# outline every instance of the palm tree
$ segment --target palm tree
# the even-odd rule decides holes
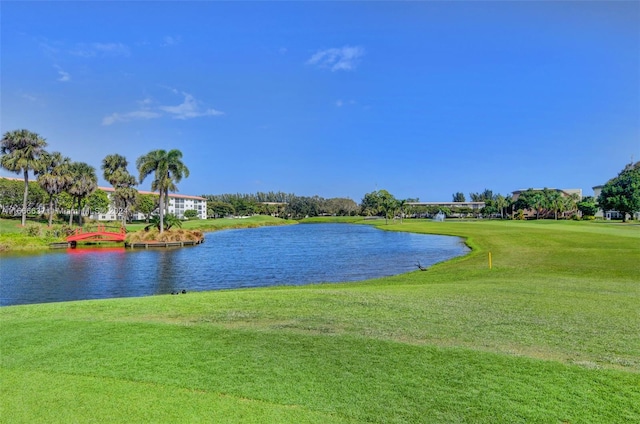
[[[127,169],[128,163],[125,157],[118,154],[112,154],[105,157],[102,163],[103,177],[114,187],[113,200],[114,204],[121,210],[122,218],[122,225],[125,226],[130,204],[131,205],[134,203],[138,192],[133,187],[137,183],[135,177],[131,175]]]
[[[49,194],[49,226],[52,226],[53,212],[53,203],[54,197],[66,190],[72,182],[72,178],[68,171],[68,167],[70,163],[70,158],[61,156],[63,155],[59,152],[48,153],[43,155],[41,160],[42,164],[41,172],[38,178],[38,182],[43,189]]]
[[[401,199],[403,200],[397,200],[397,207],[399,208],[400,212],[400,222],[402,225],[403,221],[403,217],[405,212],[404,210],[407,203],[407,200],[405,199]]]
[[[508,205],[508,201],[506,197],[500,194],[499,194],[495,196],[495,205],[499,210],[501,219],[504,219],[504,210]]]
[[[562,209],[563,201],[562,195],[557,191],[549,190],[545,192],[547,206],[554,211],[554,219],[557,220],[558,212]]]
[[[176,183],[180,182],[182,178],[189,176],[189,170],[182,162],[182,152],[176,149],[168,151],[162,150],[155,150],[138,158],[136,162],[136,165],[140,175],[139,179],[141,183],[149,174],[154,173],[154,179],[151,185],[152,191],[159,191],[160,195],[159,203],[160,231],[162,233],[164,229],[164,212],[169,191],[177,191]]]
[[[67,191],[71,196],[77,200],[78,208],[78,224],[82,226],[81,219],[82,201],[96,190],[98,179],[94,167],[82,162],[74,162],[69,165],[69,173],[72,177],[72,182]],[[72,207],[70,213],[69,226],[72,223],[73,211]]]
[[[22,171],[24,178],[24,190],[22,214],[22,226],[26,225],[27,204],[28,194],[28,175],[29,171],[33,171],[37,174],[41,167],[40,158],[46,151],[44,150],[47,145],[46,141],[37,134],[24,129],[7,132],[3,136],[0,147],[0,166],[5,169],[18,174]]]

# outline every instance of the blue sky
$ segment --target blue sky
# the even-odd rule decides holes
[[[385,188],[398,198],[418,198],[423,201],[450,201],[454,192],[478,192],[487,188],[502,194],[530,187],[582,188],[585,195],[593,194],[591,188],[613,177],[633,158],[640,161],[640,2],[634,2],[115,2],[1,2],[1,80],[0,131],[26,128],[46,138],[51,149],[98,168],[106,154],[118,153],[128,157],[132,174],[137,157],[155,149],[180,149],[192,174],[178,185],[184,195],[281,191],[304,196],[349,197],[359,202],[367,192]],[[149,178],[138,188],[149,190]]]

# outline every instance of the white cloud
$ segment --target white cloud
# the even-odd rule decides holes
[[[184,120],[198,117],[223,115],[223,112],[213,109],[202,108],[199,101],[195,99],[193,95],[183,92],[181,93],[174,89],[170,89],[173,93],[184,95],[184,101],[180,104],[175,106],[155,105],[155,101],[150,98],[146,98],[138,102],[139,109],[131,112],[123,113],[114,113],[103,118],[102,125],[107,126],[120,122],[126,122],[136,120],[143,120],[160,118],[164,116],[169,116],[175,119],[179,119]]]
[[[58,73],[59,76],[58,81],[63,82],[69,82],[71,79],[71,77],[69,73],[63,70],[60,66],[55,65],[53,66],[57,69]]]
[[[308,64],[331,69],[331,71],[346,70],[354,70],[360,61],[360,59],[364,54],[364,48],[357,46],[345,46],[341,48],[332,48],[319,51],[312,56],[307,62]]]
[[[337,107],[342,107],[344,103],[342,100],[337,100],[335,104],[336,104]]]
[[[205,116],[216,116],[224,114],[223,112],[213,109],[204,109],[200,108],[199,103],[191,94],[185,93],[183,91],[184,102],[176,106],[160,106],[159,109],[168,113],[171,114],[174,119],[187,119]]]

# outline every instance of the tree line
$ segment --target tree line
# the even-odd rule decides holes
[[[182,153],[178,150],[154,150],[136,160],[138,179],[129,173],[127,158],[118,154],[107,155],[100,164],[104,177],[114,188],[110,199],[97,186],[98,179],[95,168],[83,162],[75,162],[58,152],[47,152],[47,142],[40,135],[26,130],[17,130],[4,133],[0,146],[0,167],[23,176],[22,189],[13,180],[0,180],[0,204],[4,207],[17,205],[22,191],[22,225],[26,224],[27,211],[46,205],[51,226],[55,210],[69,210],[69,225],[73,221],[74,209],[78,211],[78,222],[81,223],[82,210],[88,206],[94,212],[105,213],[110,206],[115,206],[124,223],[135,212],[143,213],[148,219],[157,211],[160,231],[165,229],[165,217],[168,204],[168,193],[177,191],[177,183],[189,176],[189,170],[182,161]],[[496,194],[491,190],[469,194],[472,202],[484,202],[483,208],[479,210],[463,205],[453,207],[418,205],[419,199],[398,199],[386,190],[378,190],[365,194],[360,204],[348,198],[323,198],[319,196],[302,196],[280,192],[260,192],[253,194],[223,194],[202,196],[207,200],[207,217],[216,218],[229,216],[262,214],[297,220],[309,216],[377,216],[386,219],[412,217],[429,217],[441,212],[449,216],[466,216],[477,214],[488,217],[525,219],[524,211],[533,211],[535,218],[553,218],[573,216],[594,216],[598,209],[620,211],[625,221],[627,215],[640,211],[640,162],[628,164],[617,176],[606,183],[597,199],[575,195],[563,196],[559,191],[547,188],[540,190],[529,189],[521,192],[517,198]],[[135,187],[152,174],[151,190],[159,192],[159,196],[140,194]],[[467,199],[462,192],[453,193],[453,203],[464,203]],[[36,176],[36,182],[29,182],[29,171]],[[197,215],[197,211],[185,211],[186,217]]]
[[[6,132],[3,136],[0,145],[0,167],[23,176],[21,219],[24,227],[29,209],[31,191],[31,201],[33,205],[48,204],[49,225],[52,225],[54,212],[63,208],[69,211],[69,225],[73,222],[74,209],[78,211],[78,224],[81,224],[82,209],[89,203],[92,211],[105,213],[112,203],[125,221],[135,207],[145,211],[159,210],[160,231],[164,231],[164,216],[168,201],[168,191],[177,191],[177,184],[184,177],[189,177],[189,171],[182,161],[182,153],[178,150],[154,150],[136,159],[136,166],[139,173],[138,180],[128,172],[128,159],[118,154],[107,155],[103,160],[101,168],[105,179],[113,186],[114,191],[110,201],[107,194],[97,189],[98,178],[94,167],[84,162],[75,162],[61,153],[47,151],[48,144],[45,139],[36,133],[23,129]],[[157,203],[149,197],[140,196],[135,187],[150,175],[154,175],[151,185],[152,190],[160,192]],[[2,182],[2,206],[18,204],[12,196],[16,194],[8,179]],[[36,176],[37,185],[28,183],[30,171]],[[34,203],[37,197],[38,203]]]

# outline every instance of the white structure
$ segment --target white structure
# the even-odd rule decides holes
[[[207,203],[206,199],[202,197],[178,194],[173,193],[169,193],[168,213],[175,214],[178,218],[183,219],[185,210],[197,210],[199,219],[206,219],[207,215]],[[116,221],[122,219],[121,211],[118,210],[112,202],[107,213],[92,213],[90,218],[102,221]],[[98,189],[106,192],[110,200],[112,195],[115,190],[111,187],[98,187]],[[144,214],[136,213],[132,216],[134,220],[145,220]],[[138,191],[139,194],[149,194],[159,196],[158,192]]]
[[[605,211],[599,209],[595,216],[599,218],[603,218],[608,220],[613,219],[622,219],[623,217],[621,212],[613,210]],[[604,185],[593,186],[594,196],[596,202],[601,193],[602,189]],[[633,218],[640,221],[640,212],[633,213]]]

